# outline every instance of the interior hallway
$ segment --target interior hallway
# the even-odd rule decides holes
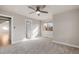
[[[54,43],[52,39],[44,38],[39,38],[41,39],[36,39],[24,41],[13,45],[12,46],[4,47],[0,47],[0,53],[5,54],[3,53],[8,54],[13,53],[13,54],[17,53],[16,54],[20,53],[23,54],[46,54],[44,53],[48,54],[52,54],[50,53],[56,54],[56,53],[60,54],[64,54],[69,53],[69,54],[74,53],[72,54],[77,53],[79,53],[79,49],[78,48],[74,48],[62,45]]]

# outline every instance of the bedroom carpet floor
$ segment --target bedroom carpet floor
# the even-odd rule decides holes
[[[77,48],[75,48],[63,45],[59,44],[56,43],[52,41],[52,39],[45,38],[42,38],[38,39],[33,39],[35,40],[31,39],[33,40],[27,39],[29,40],[25,41],[15,44],[12,45],[7,47],[0,47],[0,54],[78,54],[79,53],[79,49]]]

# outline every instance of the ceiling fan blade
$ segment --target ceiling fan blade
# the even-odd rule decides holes
[[[28,13],[31,14],[35,12],[33,12]]]
[[[29,6],[27,7],[30,8],[30,9],[35,10],[33,7]]]
[[[39,11],[43,13],[49,13],[46,11]]]

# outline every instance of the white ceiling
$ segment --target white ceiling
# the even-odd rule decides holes
[[[5,5],[1,5],[0,8],[0,9],[5,11],[12,12],[22,15],[32,18],[40,20],[51,19],[52,19],[53,15],[57,14],[70,10],[78,8],[79,6],[73,5],[48,5],[42,10],[48,11],[48,14],[41,13],[41,14],[42,15],[38,16],[34,13],[32,14],[28,14],[34,10],[29,9],[27,6],[28,5],[7,5],[9,6]]]

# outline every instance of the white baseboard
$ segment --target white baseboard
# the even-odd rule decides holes
[[[79,48],[79,46],[72,44],[70,44],[66,43],[53,40],[54,41],[51,41],[56,43],[61,44],[72,47]]]
[[[79,46],[77,45],[67,43],[63,42],[61,42],[54,40],[53,39],[54,38],[50,38],[48,39],[52,39],[52,43],[53,42],[55,42],[55,43],[64,45],[72,47],[79,48]],[[23,41],[21,40],[19,41],[13,42],[13,44],[19,43]],[[43,38],[47,38],[49,37],[41,37]]]
[[[52,43],[53,42],[64,45],[72,47],[79,48],[79,46],[77,45],[67,43],[63,42],[58,42],[60,41],[53,40],[53,38],[45,37],[46,38],[52,39]]]
[[[20,41],[16,41],[11,44],[14,44],[19,43],[23,41],[21,39]]]

